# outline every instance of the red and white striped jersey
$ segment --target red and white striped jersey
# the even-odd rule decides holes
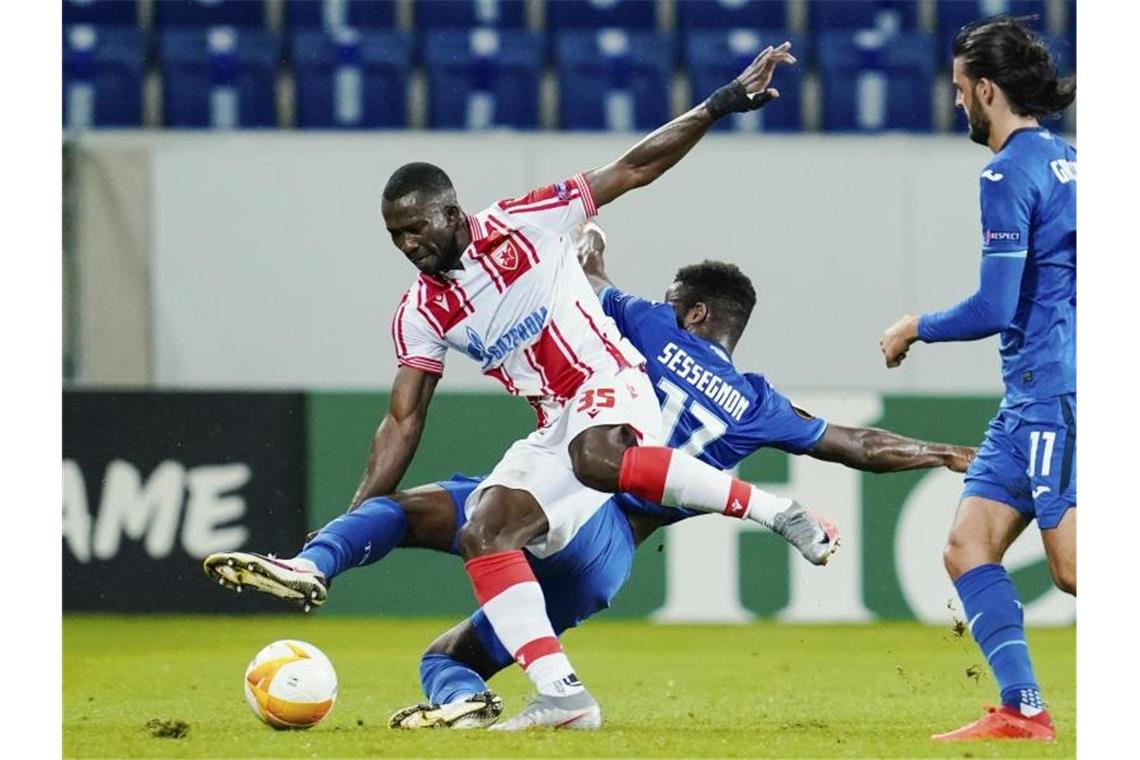
[[[460,257],[461,267],[437,276],[421,274],[402,298],[391,324],[398,363],[437,375],[443,374],[445,354],[449,346],[479,362],[484,373],[496,379],[512,394],[527,397],[539,413],[540,426],[545,422],[543,408],[571,399],[582,381],[598,372],[611,373],[644,363],[644,357],[624,338],[602,308],[577,260],[568,232],[598,212],[585,177],[579,176],[538,189],[523,197],[501,201],[468,218],[472,241]]]

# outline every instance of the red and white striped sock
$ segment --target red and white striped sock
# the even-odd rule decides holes
[[[776,515],[788,508],[793,503],[790,498],[779,497],[738,479],[681,451],[659,446],[634,446],[624,452],[619,474],[619,489],[664,506],[681,507],[752,520],[770,528]]]
[[[544,595],[522,551],[514,550],[493,553],[474,558],[464,563],[477,599],[500,641],[526,673],[540,694],[563,696],[581,692],[583,688],[557,638],[546,613]]]

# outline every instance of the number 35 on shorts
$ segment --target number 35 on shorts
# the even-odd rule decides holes
[[[594,410],[613,408],[616,404],[616,392],[614,388],[598,388],[594,389],[586,389],[579,399],[579,403],[575,410],[577,412],[590,412]]]

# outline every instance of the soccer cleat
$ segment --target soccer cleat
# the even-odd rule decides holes
[[[1055,737],[1055,730],[1048,712],[1043,712],[1031,717],[1024,716],[1015,708],[1004,706],[998,708],[986,706],[987,714],[973,722],[953,731],[932,735],[932,739],[945,742],[1003,739],[1053,741]]]
[[[502,713],[503,707],[501,699],[490,690],[442,705],[423,703],[405,708],[392,715],[389,721],[390,728],[399,729],[445,728],[460,729],[475,729],[488,727],[496,721]]]
[[[838,530],[831,521],[793,500],[792,506],[779,514],[773,520],[772,529],[794,547],[810,562],[815,565],[826,565],[839,546],[840,539]]]
[[[588,692],[583,691],[575,695],[558,697],[541,695],[533,701],[521,712],[503,723],[492,726],[489,730],[515,731],[536,728],[570,729],[575,730],[597,730],[601,728],[602,722],[600,706]]]
[[[224,552],[208,556],[203,563],[204,572],[219,583],[240,593],[246,587],[269,594],[296,604],[306,612],[324,602],[327,596],[328,583],[322,575],[274,557],[242,552]]]

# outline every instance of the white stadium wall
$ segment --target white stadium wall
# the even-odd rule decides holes
[[[635,135],[414,134],[108,134],[89,134],[78,140],[81,178],[128,149],[146,178],[106,172],[80,180],[78,252],[81,261],[101,262],[100,276],[82,278],[79,320],[83,326],[76,379],[79,383],[156,385],[160,387],[381,389],[387,386],[394,370],[388,318],[414,273],[387,239],[378,211],[381,186],[392,169],[409,160],[430,160],[449,171],[465,207],[476,208],[607,161],[627,149]],[[995,393],[1001,391],[994,341],[917,349],[902,371],[885,371],[876,344],[881,330],[902,313],[950,305],[976,288],[979,237],[977,175],[988,154],[962,137],[713,136],[658,182],[603,209],[599,220],[609,233],[608,267],[616,283],[641,295],[660,296],[677,267],[709,257],[734,261],[753,278],[760,302],[736,356],[741,366],[764,371],[780,387],[813,391],[854,389],[896,393]],[[472,390],[489,388],[470,363],[453,356],[440,390]],[[99,329],[105,322],[134,317],[135,330]]]

